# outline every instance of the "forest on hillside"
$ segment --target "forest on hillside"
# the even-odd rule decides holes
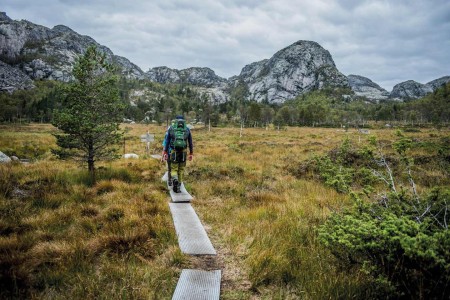
[[[374,103],[362,97],[357,97],[348,89],[324,89],[310,92],[299,96],[282,104],[262,103],[246,100],[248,92],[243,84],[230,89],[230,100],[224,103],[214,103],[209,96],[192,86],[181,84],[160,84],[144,80],[129,80],[122,78],[118,81],[121,99],[126,106],[124,119],[138,123],[163,123],[177,114],[183,114],[192,123],[209,123],[213,126],[230,126],[265,127],[271,124],[275,126],[361,127],[393,125],[410,126],[446,126],[450,120],[450,82],[423,98],[403,102],[391,100]],[[12,94],[0,93],[0,123],[21,123],[34,122],[47,123],[52,121],[54,110],[60,107],[62,92],[65,84],[53,81],[35,81],[35,89],[17,91]]]

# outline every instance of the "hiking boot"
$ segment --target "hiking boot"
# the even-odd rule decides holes
[[[173,179],[173,190],[175,193],[179,193],[180,191],[180,185],[178,179],[174,178],[176,179]]]

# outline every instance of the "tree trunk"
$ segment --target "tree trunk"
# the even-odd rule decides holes
[[[93,143],[90,143],[89,145],[88,158],[88,169],[90,176],[91,180],[91,184],[94,185],[95,183],[95,173],[94,158],[94,154]]]

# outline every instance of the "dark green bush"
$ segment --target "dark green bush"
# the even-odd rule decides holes
[[[326,156],[317,158],[310,168],[328,185],[343,193],[349,193],[355,204],[353,207],[343,212],[335,212],[319,230],[319,240],[338,258],[342,265],[349,268],[358,267],[373,277],[378,287],[388,295],[397,298],[428,299],[448,299],[450,294],[450,233],[448,226],[450,219],[450,187],[436,187],[421,195],[417,191],[413,177],[415,166],[414,161],[410,155],[410,149],[419,145],[398,131],[398,139],[391,144],[395,154],[388,157],[383,154],[375,138],[371,139],[370,144],[357,151],[345,140],[341,147],[331,152]],[[382,183],[387,187],[387,192],[379,188]]]
[[[447,299],[450,295],[450,238],[450,231],[448,227],[449,217],[447,213],[450,207],[450,188],[436,188],[423,200],[418,203],[411,199],[406,199],[405,195],[395,195],[391,194],[386,198],[384,203],[378,202],[367,204],[354,194],[357,205],[353,208],[341,214],[335,213],[319,230],[319,239],[348,267],[356,265],[361,267],[375,278],[377,282],[384,282],[386,286],[395,288],[395,296],[416,299],[428,299],[432,298]]]

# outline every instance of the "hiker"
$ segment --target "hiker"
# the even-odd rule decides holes
[[[168,129],[165,136],[163,154],[162,156],[164,160],[170,161],[169,174],[168,181],[169,179],[169,187],[172,183],[174,193],[180,193],[180,187],[183,181],[184,168],[186,165],[186,158],[190,161],[193,159],[193,145],[191,132],[187,126],[183,116],[177,116]],[[187,155],[187,150],[189,147],[189,155]]]
[[[168,177],[168,185],[171,186],[172,186],[171,169],[171,161],[168,159],[164,157],[164,151],[168,137],[169,130],[171,126],[175,126],[176,122],[176,120],[172,120],[171,123],[171,125],[169,125],[165,134],[165,136],[162,144],[163,148],[163,154],[161,158],[161,161],[167,161],[167,167],[168,173],[167,171]],[[171,147],[170,149],[170,145],[169,144],[169,149],[166,153],[170,153]]]

